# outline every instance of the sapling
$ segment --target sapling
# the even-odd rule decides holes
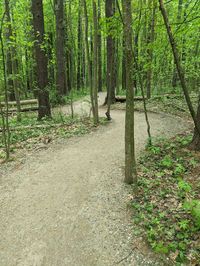
[[[10,155],[10,130],[9,126],[8,109],[8,94],[7,79],[5,61],[5,56],[3,38],[2,36],[3,32],[3,26],[5,15],[5,11],[1,19],[0,30],[0,41],[2,57],[3,71],[4,86],[5,100],[5,108],[4,110],[0,101],[0,113],[2,120],[2,132],[3,140],[5,148],[6,156],[6,161],[9,159]]]

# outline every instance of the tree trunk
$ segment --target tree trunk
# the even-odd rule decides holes
[[[11,50],[8,46],[6,54],[6,64],[7,80],[8,86],[9,100],[11,101],[15,101],[14,86],[12,78],[11,79],[12,73],[12,63]],[[9,1],[7,0],[5,0],[5,9],[6,19],[8,23],[6,34],[6,36],[5,36],[9,44],[10,38],[11,34],[12,36],[11,23],[10,14]]]
[[[77,46],[78,46],[77,53],[77,90],[80,90],[81,86],[81,64],[82,48],[82,35],[81,18],[81,1],[79,0],[78,18],[78,26],[77,43],[78,41]]]
[[[11,22],[11,17],[10,13],[9,0],[5,0],[5,8],[8,25],[7,36],[8,40],[11,44],[8,47],[8,59],[7,64],[8,62],[8,67],[7,71],[12,73],[9,74],[12,74],[12,82],[11,81],[11,77],[7,77],[9,78],[9,82],[8,83],[11,90],[11,97],[13,101],[13,90],[14,92],[14,99],[16,100],[17,104],[17,120],[20,121],[21,119],[20,108],[21,110],[20,103],[19,85],[18,78],[17,56],[15,44],[13,38],[14,37],[13,34]],[[12,87],[10,86],[11,84],[12,83]]]
[[[46,116],[51,116],[50,104],[49,102],[48,81],[48,69],[47,65],[48,65],[47,57],[44,50],[42,46],[44,43],[44,26],[43,5],[42,0],[32,0],[32,4],[33,24],[35,36],[35,48],[36,70],[37,78],[38,100],[39,107],[38,114],[38,118],[39,120]]]
[[[200,151],[200,136],[197,130],[196,129],[195,127],[194,132],[193,139],[190,145],[190,148],[197,151]],[[198,106],[197,114],[196,118],[200,125],[200,95],[199,93],[199,97]]]
[[[151,98],[152,88],[151,90],[152,84],[152,70],[153,52],[153,48],[152,46],[154,41],[155,29],[155,20],[156,10],[156,6],[154,2],[156,0],[148,0],[149,8],[152,14],[152,17],[149,24],[149,29],[147,37],[147,55],[148,61],[147,78],[146,88],[147,90],[147,98],[149,99]]]
[[[98,104],[98,21],[97,12],[97,8],[95,0],[93,0],[93,18],[94,30],[93,53],[93,64],[94,68],[93,73],[93,91],[94,107],[95,111],[94,120],[95,125],[97,125],[99,123]]]
[[[107,101],[108,105],[114,103],[115,101],[115,83],[116,85],[115,78],[115,70],[114,66],[115,60],[115,41],[111,33],[110,34],[112,27],[111,23],[112,24],[111,20],[114,15],[114,1],[112,0],[106,0],[105,4],[105,8],[106,18],[108,22],[108,30],[109,30],[107,38],[107,82]]]
[[[98,34],[98,91],[101,92],[102,90],[102,39],[101,32],[99,29]],[[101,17],[101,2],[102,1],[98,0],[98,26],[99,28]]]
[[[56,25],[56,85],[59,95],[65,95],[68,93],[67,84],[66,71],[65,52],[65,35],[64,16],[64,0],[55,0],[55,5]]]
[[[91,61],[89,45],[88,38],[88,18],[87,7],[86,0],[82,0],[83,2],[84,11],[85,25],[85,41],[86,53],[86,57],[88,69],[88,76],[90,91],[90,95],[91,105],[92,109],[93,117],[95,117],[95,112],[94,97],[93,92],[92,77],[91,72],[92,74],[91,67]]]
[[[164,5],[163,0],[159,0],[160,6],[160,8],[164,21],[167,31],[169,39],[171,45],[174,58],[178,74],[181,84],[186,101],[187,104],[192,118],[194,122],[195,128],[193,143],[197,140],[200,139],[200,120],[198,114],[199,116],[199,107],[197,117],[195,112],[191,101],[186,82],[185,77],[184,71],[181,64],[180,59],[180,55],[174,38],[170,25],[167,13]]]
[[[177,19],[177,23],[180,23],[181,21],[182,14],[183,4],[183,0],[179,0],[178,5],[178,10]],[[174,62],[174,67],[172,81],[172,86],[174,89],[174,91],[177,86],[177,79],[178,77],[176,68],[176,64]]]
[[[125,182],[129,184],[136,183],[137,181],[136,164],[135,153],[134,130],[134,93],[133,70],[133,51],[132,42],[133,38],[132,29],[132,19],[131,0],[123,0],[124,27],[125,33],[125,45],[126,67],[126,109],[125,132]]]

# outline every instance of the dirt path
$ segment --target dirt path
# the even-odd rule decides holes
[[[124,111],[113,111],[113,122],[90,134],[82,137],[76,137],[51,146],[47,151],[41,151],[26,160],[25,164],[1,177],[0,186],[0,266],[7,266],[65,266],[109,266],[114,265],[129,254],[133,246],[130,218],[126,210],[127,195],[130,189],[123,184],[123,173],[122,168],[124,157]],[[164,135],[171,136],[187,127],[181,119],[161,115],[151,114],[150,118],[154,135]],[[146,127],[143,114],[136,113],[136,132],[137,152],[144,148],[146,137]],[[119,265],[157,265],[148,258],[143,257],[139,250],[135,250],[128,258],[122,261]],[[80,111],[80,104],[76,104],[76,108]],[[106,111],[101,109],[102,114]],[[102,100],[103,94],[99,98]]]

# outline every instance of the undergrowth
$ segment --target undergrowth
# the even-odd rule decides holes
[[[13,154],[20,149],[31,149],[39,145],[43,144],[47,144],[58,138],[68,138],[74,136],[78,136],[83,135],[90,132],[94,127],[93,120],[87,117],[82,117],[76,116],[72,119],[71,116],[67,116],[60,113],[55,114],[51,119],[46,118],[39,121],[37,119],[37,115],[34,113],[27,114],[23,114],[22,121],[18,122],[15,116],[9,118],[9,124],[11,129],[10,134],[11,154]],[[3,162],[5,158],[4,143],[1,135],[0,137],[0,162]],[[105,123],[105,119],[101,118],[100,121],[101,124]]]
[[[169,140],[159,140],[155,146],[149,147],[140,159],[140,170],[138,174],[138,190],[133,196],[131,204],[134,210],[134,215],[133,220],[135,229],[134,230],[135,235],[143,235],[154,251],[161,254],[166,254],[170,260],[172,265],[200,265],[200,181],[199,171],[200,169],[200,155],[187,149],[187,145],[191,140],[191,136],[185,136],[181,135],[176,138]]]

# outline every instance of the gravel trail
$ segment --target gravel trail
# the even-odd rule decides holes
[[[127,266],[152,265],[159,265],[151,258],[142,255],[141,251],[137,249],[132,250],[134,240],[132,234],[131,220],[126,205],[130,188],[123,183],[124,144],[124,112],[115,110],[112,114],[113,120],[109,125],[101,127],[96,131],[82,137],[75,137],[49,146],[48,150],[40,151],[27,159],[25,163],[6,173],[0,179],[0,266],[103,266],[122,265]],[[171,136],[188,128],[183,120],[166,115],[150,114],[150,120],[153,130],[153,135],[162,135]],[[147,138],[144,114],[136,112],[135,116],[136,130],[136,147],[137,153],[143,149]],[[88,111],[87,102],[83,107],[80,102],[75,105],[75,112]],[[105,111],[102,106],[99,111],[104,115]],[[100,94],[101,103],[105,94]],[[65,113],[69,110],[64,108]]]

